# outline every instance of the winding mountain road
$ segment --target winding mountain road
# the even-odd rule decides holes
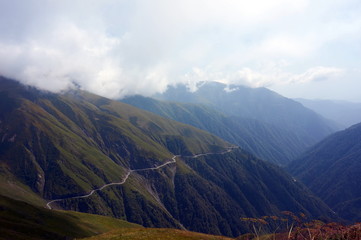
[[[47,202],[46,206],[48,209],[52,209],[51,204],[55,202],[58,202],[69,199],[73,199],[86,198],[92,196],[95,192],[100,191],[107,187],[115,185],[123,185],[127,180],[132,172],[136,172],[152,170],[157,170],[166,166],[173,163],[176,163],[176,159],[177,157],[181,157],[181,155],[174,155],[170,160],[158,166],[154,167],[147,168],[141,169],[129,169],[126,174],[122,181],[118,182],[111,183],[105,184],[102,186],[98,188],[92,190],[87,194],[78,196],[55,199],[54,199]],[[221,152],[217,153],[205,153],[188,156],[184,156],[182,157],[197,158],[202,156],[213,155],[222,155],[228,153],[239,147],[228,147],[226,151]]]

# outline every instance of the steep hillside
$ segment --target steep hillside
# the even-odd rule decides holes
[[[307,144],[299,139],[296,135],[281,128],[253,119],[248,119],[237,117],[229,117],[209,107],[199,104],[177,103],[157,100],[140,96],[133,96],[122,99],[121,101],[137,107],[177,121],[192,125],[198,128],[205,130],[226,140],[241,147],[262,159],[270,161],[279,165],[284,165],[299,155],[306,148]]]
[[[193,103],[200,103],[212,107],[228,116],[239,117],[243,118],[254,119],[263,123],[267,123],[284,130],[288,133],[292,133],[296,135],[296,141],[302,141],[302,145],[311,146],[333,132],[338,129],[335,124],[325,119],[311,110],[306,108],[301,104],[278,94],[265,88],[252,88],[241,86],[226,86],[225,84],[214,82],[205,82],[198,87],[197,91],[193,92],[188,91],[185,85],[179,85],[175,87],[169,87],[165,93],[155,96],[157,99],[180,102]]]
[[[208,233],[236,236],[247,227],[239,221],[239,217],[269,215],[276,215],[285,210],[297,212],[301,211],[312,217],[334,217],[325,205],[278,167],[266,163],[206,132],[141,110],[129,105],[77,90],[66,94],[55,94],[20,85],[16,82],[2,78],[0,82],[0,140],[0,175],[4,181],[0,189],[6,190],[1,194],[16,195],[17,199],[30,200],[34,203],[51,208],[60,208],[112,216],[149,227],[173,227]],[[22,189],[21,194],[15,194],[7,189]]]
[[[300,158],[290,164],[289,169],[294,175],[308,186],[315,193],[327,203],[341,216],[350,220],[357,221],[361,221],[361,189],[359,180],[361,175],[361,124],[357,124],[345,130],[334,134],[319,143],[309,150]]]

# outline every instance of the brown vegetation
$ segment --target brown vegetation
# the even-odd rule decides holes
[[[241,218],[241,220],[249,224],[250,229],[252,229],[252,233],[245,234],[238,237],[237,240],[361,240],[361,223],[356,223],[352,225],[346,226],[340,223],[330,222],[332,223],[325,223],[318,220],[304,221],[308,219],[302,212],[298,215],[291,212],[285,211],[281,213],[285,216],[284,217],[272,216],[264,216],[260,218]]]

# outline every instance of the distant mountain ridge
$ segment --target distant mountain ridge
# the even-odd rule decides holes
[[[358,123],[361,122],[361,103],[357,103],[344,101],[326,100],[317,100],[303,99],[299,98],[295,100],[301,103],[306,107],[311,109],[325,117],[334,121],[346,128]]]
[[[336,133],[328,137],[313,147],[296,160],[289,165],[290,172],[307,185],[315,193],[321,198],[342,217],[351,221],[361,221],[361,189],[360,185],[361,167],[361,122],[345,130]]]
[[[265,162],[209,133],[181,123],[158,116],[131,106],[86,92],[80,91],[58,94],[41,91],[5,78],[0,78],[0,178],[5,180],[0,182],[1,194],[10,195],[17,189],[17,198],[26,201],[31,197],[32,201],[45,207],[46,200],[65,199],[54,203],[53,207],[112,216],[149,227],[184,227],[194,231],[231,236],[236,236],[248,228],[238,218],[268,215],[277,215],[284,210],[304,213],[310,217],[320,217],[333,218],[334,216],[328,207],[282,169]],[[124,184],[111,186],[86,197],[72,198],[74,196],[84,195],[109,183],[121,182],[133,169],[148,169],[144,171],[133,171]],[[166,165],[175,155],[179,155],[174,163]]]
[[[307,147],[306,143],[299,140],[295,134],[266,123],[261,122],[255,119],[248,119],[237,117],[230,117],[210,107],[201,104],[181,103],[157,100],[156,99],[139,96],[133,96],[122,99],[121,101],[142,109],[149,111],[164,117],[188,124],[209,132],[243,148],[244,149],[261,158],[280,165],[284,165],[296,157]]]
[[[216,82],[206,82],[198,86],[200,87],[195,91],[191,93],[185,85],[170,86],[165,93],[155,95],[154,98],[167,101],[185,103],[202,104],[224,114],[227,117],[234,118],[236,122],[242,119],[251,119],[273,127],[279,132],[281,130],[285,133],[286,138],[292,139],[289,144],[299,147],[293,147],[292,152],[296,151],[297,155],[320,140],[339,129],[337,125],[314,112],[295,101],[284,97],[272,91],[265,88],[251,88],[243,86],[232,85],[228,86],[224,84]]]

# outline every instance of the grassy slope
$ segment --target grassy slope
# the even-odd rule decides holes
[[[194,232],[184,231],[172,229],[149,229],[151,228],[143,229],[138,229],[134,228],[132,229],[119,229],[100,235],[84,239],[85,240],[153,240],[157,239],[168,240],[230,240],[231,238],[224,237],[204,234]]]
[[[176,154],[190,154],[202,152],[213,151],[215,147],[221,148],[229,145],[217,138],[207,133],[185,125],[163,119],[155,115],[147,114],[133,107],[90,94],[83,93],[80,101],[73,95],[63,97],[50,94],[41,95],[36,90],[25,91],[20,87],[9,86],[10,96],[1,96],[4,102],[17,101],[17,106],[1,119],[7,130],[3,137],[8,137],[6,144],[2,144],[0,153],[3,153],[1,164],[4,174],[13,173],[24,183],[47,198],[55,198],[68,194],[86,192],[96,186],[100,186],[107,182],[113,182],[120,181],[125,174],[124,167],[141,168],[154,165],[173,157],[169,150]],[[10,143],[13,135],[16,139],[15,144]],[[47,179],[44,184],[40,178]],[[27,170],[22,167],[28,165]],[[17,93],[22,90],[26,93]],[[31,97],[25,96],[30,93]]]
[[[14,179],[8,178],[9,177],[0,176],[0,191],[1,195],[17,200],[24,201],[33,205],[39,206],[43,206],[45,205],[45,201],[40,196],[36,194],[27,186]]]
[[[32,240],[63,239],[82,238],[97,235],[86,239],[130,239],[134,240],[139,239],[169,239],[190,240],[194,239],[215,240],[226,240],[231,238],[229,238],[173,229],[161,229],[143,228],[139,225],[108,217],[69,211],[59,211],[49,210],[31,205],[21,201],[17,201],[0,195],[0,239],[9,240],[7,239],[18,240]]]
[[[230,145],[216,137],[198,129],[150,114],[125,104],[108,100],[92,94],[82,93],[71,94],[64,96],[40,92],[31,88],[27,88],[10,81],[4,85],[0,94],[3,102],[14,103],[10,108],[8,104],[3,106],[2,129],[6,129],[2,134],[3,142],[0,147],[0,158],[1,170],[3,177],[11,179],[18,186],[28,185],[31,190],[47,199],[51,199],[88,193],[92,188],[98,187],[107,182],[120,182],[124,175],[124,168],[142,168],[158,165],[172,157],[172,153],[190,155],[195,153],[216,151]],[[86,199],[70,199],[52,205],[79,211],[105,214],[134,221],[149,226],[175,227],[179,226],[176,220],[164,210],[162,206],[148,189],[143,187],[147,182],[147,178],[137,174],[133,174],[124,186],[113,186]],[[35,195],[30,192],[18,199],[26,200]],[[171,182],[171,176],[161,176],[163,180]],[[45,204],[40,198],[30,202],[41,204]]]
[[[139,225],[108,217],[81,213],[49,210],[31,205],[24,202],[11,199],[0,195],[0,239],[25,240],[58,239],[86,237],[106,232],[116,228],[140,228]]]

